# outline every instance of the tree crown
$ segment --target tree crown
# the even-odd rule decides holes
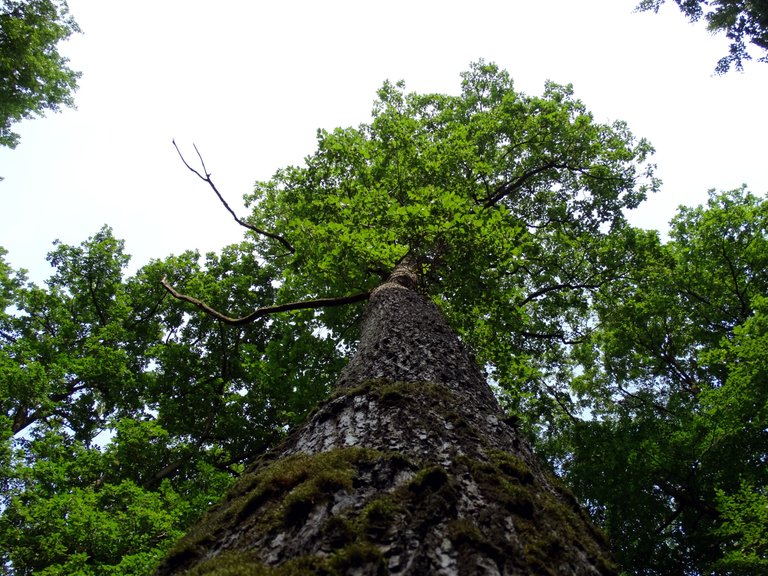
[[[0,145],[13,148],[18,144],[19,135],[11,130],[12,125],[23,119],[42,115],[47,111],[59,111],[61,106],[74,106],[73,94],[81,73],[70,70],[67,59],[58,52],[58,44],[80,30],[70,13],[65,0],[3,0],[0,6]]]

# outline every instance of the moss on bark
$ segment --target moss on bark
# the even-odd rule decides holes
[[[565,574],[588,576],[615,574],[603,541],[573,499],[539,463],[501,411],[481,373],[429,300],[399,285],[383,286],[371,295],[359,351],[339,381],[339,391],[315,411],[306,424],[267,457],[254,464],[230,492],[172,551],[158,571],[158,576],[174,574],[272,574],[441,575],[486,574],[490,575]]]

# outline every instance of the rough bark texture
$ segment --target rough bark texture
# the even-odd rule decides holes
[[[256,463],[228,494],[171,552],[156,574],[196,574],[517,575],[544,574],[602,575],[616,574],[600,532],[594,529],[571,494],[541,467],[501,411],[479,368],[447,325],[436,307],[415,291],[409,272],[401,270],[371,295],[358,352],[340,378],[338,392],[312,415],[308,422],[268,457]]]

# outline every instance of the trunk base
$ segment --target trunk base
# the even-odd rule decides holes
[[[517,439],[514,428],[495,417],[465,409],[453,392],[433,383],[390,383],[375,381],[347,391],[323,405],[303,429],[284,445],[277,458],[260,462],[240,480],[221,504],[172,550],[158,574],[277,574],[444,575],[615,574],[601,535],[591,525],[572,495],[541,469]],[[361,448],[354,445],[360,436],[382,439],[378,446]]]

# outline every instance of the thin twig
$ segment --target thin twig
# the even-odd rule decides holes
[[[238,224],[262,236],[276,240],[282,244],[291,254],[295,253],[293,246],[282,236],[259,228],[239,218],[223,197],[211,179],[211,175],[207,170],[201,154],[194,144],[192,144],[197,154],[203,169],[203,175],[189,164],[180,151],[174,139],[172,143],[185,166],[199,178],[208,184],[215,193],[221,203]]]
[[[246,316],[238,318],[229,317],[214,309],[200,300],[178,292],[168,282],[164,277],[161,282],[164,288],[175,298],[192,304],[218,320],[230,325],[239,326],[247,324],[269,314],[304,309],[313,309],[337,306],[359,302],[366,300],[371,296],[369,292],[360,293],[352,295],[333,298],[322,298],[263,307],[256,310]]]

